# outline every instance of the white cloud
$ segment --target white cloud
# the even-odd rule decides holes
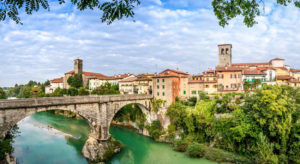
[[[118,73],[128,73],[158,72],[168,68],[177,68],[195,74],[217,65],[217,44],[228,43],[233,44],[233,62],[264,62],[276,57],[285,58],[288,65],[299,68],[300,52],[299,46],[300,38],[300,31],[299,10],[291,7],[275,7],[271,6],[265,14],[257,18],[259,23],[252,28],[248,28],[242,23],[242,19],[238,18],[230,22],[230,25],[225,28],[220,27],[212,9],[205,7],[191,10],[183,9],[173,9],[166,6],[171,4],[170,0],[161,4],[157,1],[151,0],[159,5],[141,6],[136,9],[135,22],[130,19],[115,22],[109,26],[100,22],[100,14],[95,11],[88,11],[80,12],[68,5],[56,6],[49,12],[42,12],[28,16],[22,16],[23,27],[10,22],[0,24],[0,60],[2,64],[0,68],[0,86],[11,86],[17,83],[25,83],[29,80],[42,81],[64,75],[62,74],[73,69],[73,59],[79,57],[84,60],[84,70],[111,75]],[[197,0],[175,2],[171,5],[181,5],[197,4]],[[72,11],[66,12],[70,7]]]

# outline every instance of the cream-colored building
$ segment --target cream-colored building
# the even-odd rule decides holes
[[[93,90],[108,82],[109,83],[114,85],[118,85],[119,81],[122,81],[120,80],[126,79],[130,77],[134,77],[135,76],[129,73],[127,74],[118,75],[112,76],[98,76],[90,77],[89,80],[89,89],[92,90]]]
[[[189,80],[188,85],[189,83],[189,97],[195,97],[199,98],[199,96],[200,92],[204,91],[204,81],[202,80]]]
[[[136,94],[152,94],[152,88],[153,84],[152,81],[152,77],[155,75],[153,74],[140,74],[136,76],[138,78],[133,82],[134,92]]]
[[[50,94],[54,92],[55,90],[55,89],[59,88],[63,88],[63,77],[59,78],[51,80],[50,81],[50,85],[46,86],[45,88],[45,92],[46,94]]]
[[[119,82],[119,88],[120,94],[134,94],[134,84],[133,86],[134,81],[138,78],[134,77],[131,77],[124,79],[120,81]]]
[[[80,59],[75,59],[74,62],[74,70],[67,72],[63,78],[63,88],[67,89],[71,87],[70,86],[67,81],[68,81],[68,78],[75,75],[76,74],[82,75],[83,84],[84,88],[89,82],[89,79],[93,77],[106,77],[106,76],[100,73],[87,72],[83,72],[83,61]]]

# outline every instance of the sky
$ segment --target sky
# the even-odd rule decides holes
[[[220,26],[211,6],[211,0],[141,0],[142,4],[135,9],[135,17],[114,22],[110,25],[101,22],[101,11],[95,10],[79,11],[69,3],[58,5],[57,1],[50,1],[50,11],[41,10],[31,15],[25,15],[22,11],[20,17],[24,25],[19,25],[10,20],[0,23],[0,87],[8,87],[16,84],[24,84],[31,80],[42,82],[63,76],[65,72],[73,70],[73,60],[77,58],[83,59],[83,67],[84,71],[101,73],[109,76],[122,73],[131,73],[135,74],[160,72],[167,68],[176,69],[194,74],[198,74],[210,68],[214,68],[218,63],[218,44],[232,44],[233,63],[248,62],[267,62],[273,58],[279,57],[285,59],[286,64],[294,68],[300,68],[300,10],[292,5],[285,7],[275,5],[271,2],[265,4],[265,9],[261,16],[257,17],[258,24],[251,28],[245,26],[241,17],[232,20],[229,25],[224,28]]]

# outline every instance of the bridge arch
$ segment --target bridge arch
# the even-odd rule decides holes
[[[5,117],[4,118],[0,118],[0,121],[2,121],[2,123],[0,127],[1,129],[1,137],[4,138],[9,131],[19,122],[27,117],[31,115],[39,112],[43,112],[55,110],[66,111],[72,112],[78,115],[84,119],[88,124],[90,128],[90,133],[97,133],[97,131],[93,125],[94,123],[95,125],[96,120],[91,119],[90,117],[83,112],[84,108],[79,108],[75,109],[70,107],[71,106],[50,106],[52,107],[33,108],[13,109],[12,109],[1,111],[0,112],[1,115],[5,115]]]
[[[109,145],[109,128],[112,120],[116,113],[124,106],[128,104],[138,104],[142,110],[147,116],[147,121],[151,121],[151,105],[150,100],[152,99],[152,95],[107,95],[103,96],[85,96],[63,97],[39,98],[26,99],[8,100],[0,100],[0,140],[4,138],[7,133],[17,122],[34,113],[39,112],[57,109],[58,110],[64,110],[73,112],[83,117],[88,123],[91,130],[88,138],[82,151],[84,156],[90,160],[93,161],[103,157],[105,151]]]

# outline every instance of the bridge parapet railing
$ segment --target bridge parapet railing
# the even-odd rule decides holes
[[[17,108],[31,107],[46,106],[64,105],[73,104],[95,103],[100,103],[118,101],[137,100],[148,99],[152,98],[152,95],[91,95],[87,96],[74,96],[54,97],[33,98],[25,98],[9,100],[0,100],[0,109]]]

